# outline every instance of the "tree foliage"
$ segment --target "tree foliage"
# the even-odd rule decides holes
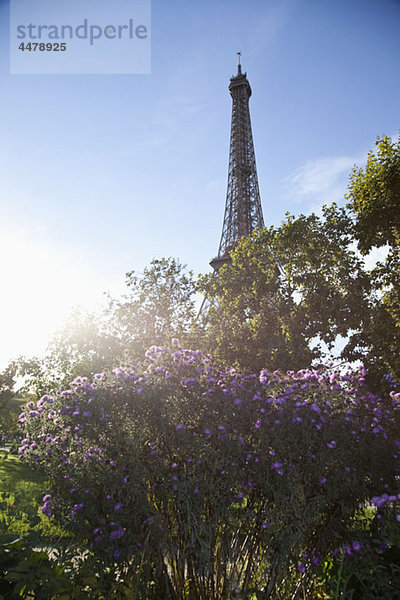
[[[90,312],[77,308],[72,313],[61,329],[54,335],[42,357],[20,357],[18,361],[18,372],[24,383],[22,390],[38,397],[42,396],[46,391],[58,389],[67,385],[79,372],[86,376],[91,376],[107,367],[111,368],[119,359],[123,352],[120,340],[110,333],[103,313]]]
[[[355,216],[355,235],[360,249],[365,255],[374,247],[380,247],[388,244],[392,247],[398,247],[400,242],[400,134],[397,143],[387,136],[376,139],[376,153],[370,150],[365,168],[355,167],[351,173],[348,193],[349,207]]]
[[[19,412],[19,401],[14,398],[15,394],[14,388],[15,384],[15,378],[17,370],[16,364],[11,362],[0,375],[0,445],[2,441],[2,435],[5,434],[10,437],[13,437],[17,431],[17,419]]]
[[[17,369],[15,363],[10,363],[0,374],[0,409],[3,409],[12,397],[13,397],[14,393],[15,377]]]
[[[360,258],[352,247],[351,222],[345,210],[334,206],[323,208],[323,217],[302,215],[298,218],[288,215],[280,227],[256,232],[251,238],[243,238],[232,255],[232,264],[224,266],[217,276],[209,276],[201,280],[201,288],[214,299],[204,331],[208,344],[221,360],[238,364],[243,368],[299,368],[309,366],[313,360],[322,361],[324,354],[322,342],[331,350],[338,335],[345,336],[358,326],[362,317],[359,309],[369,291],[369,281]]]
[[[142,356],[144,351],[153,344],[161,344],[166,343],[173,337],[182,337],[187,335],[194,317],[194,296],[196,289],[193,273],[177,260],[173,258],[152,259],[149,267],[145,267],[140,277],[133,271],[126,274],[126,284],[129,292],[121,299],[111,299],[107,315],[107,324],[112,333],[130,352],[134,356]]]
[[[131,272],[127,273],[126,278],[127,293],[119,299],[109,297],[108,306],[104,309],[95,313],[76,308],[62,329],[55,334],[43,357],[20,358],[18,362],[19,375],[25,380],[24,390],[39,397],[50,390],[54,391],[69,384],[77,375],[91,377],[96,373],[119,364],[128,353],[132,360],[141,360],[146,349],[154,343],[165,343],[175,336],[187,337],[194,314],[194,302],[195,284],[192,272],[187,272],[186,267],[173,258],[154,259],[141,275]]]
[[[322,208],[322,215],[296,216],[287,215],[281,226],[257,232],[250,238],[243,238],[232,255],[232,263],[223,267],[217,276],[211,275],[200,279],[200,288],[212,301],[203,332],[204,346],[223,362],[229,362],[250,370],[254,368],[298,368],[325,360],[332,353],[338,355],[337,342],[342,339],[346,341],[339,354],[343,360],[360,360],[368,367],[370,384],[380,386],[384,375],[389,375],[400,382],[400,138],[397,143],[385,136],[376,141],[376,153],[370,151],[365,168],[355,167],[350,177],[347,207],[339,208],[334,204]],[[374,257],[378,248],[386,249],[386,257],[370,268],[365,258],[368,254]]]
[[[400,136],[397,142],[392,141],[387,135],[376,140],[376,153],[370,150],[365,168],[355,167],[350,178],[348,198],[349,202],[347,207],[354,219],[354,237],[362,254],[373,253],[378,248],[385,247],[387,253],[370,272],[371,292],[367,300],[367,307],[369,318],[353,339],[353,354],[364,362],[369,367],[372,376],[376,376],[383,371],[392,375],[400,382],[400,155]]]

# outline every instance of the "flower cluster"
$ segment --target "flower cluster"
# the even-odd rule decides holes
[[[341,540],[353,552],[358,552],[360,541],[351,537],[346,524],[364,503],[377,507],[399,501],[399,393],[392,392],[388,398],[380,398],[366,390],[364,370],[335,372],[322,369],[283,373],[263,371],[259,374],[242,374],[233,369],[218,370],[200,351],[186,350],[174,339],[171,348],[152,346],[146,353],[147,365],[140,371],[133,365],[116,368],[109,373],[97,373],[92,381],[77,377],[68,389],[27,404],[20,418],[25,434],[19,450],[20,456],[45,472],[52,483],[51,495],[45,495],[42,512],[74,530],[102,559],[142,563],[143,552],[149,565],[162,573],[165,564],[176,565],[180,560],[195,573],[204,572],[206,561],[213,563],[224,549],[231,554],[219,563],[237,562],[238,568],[254,560],[254,579],[268,580],[268,565],[274,563],[277,545],[285,550],[282,565],[288,561],[304,574],[308,564],[315,567],[332,548],[332,540]]]

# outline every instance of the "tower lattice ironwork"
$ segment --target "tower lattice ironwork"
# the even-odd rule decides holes
[[[231,261],[230,253],[234,250],[242,237],[251,235],[255,229],[263,229],[264,223],[258,181],[249,107],[249,101],[252,91],[246,73],[242,73],[240,59],[242,53],[238,52],[238,71],[236,76],[232,76],[230,80],[229,91],[232,98],[232,111],[229,162],[227,191],[224,218],[221,239],[217,256],[210,261],[216,277],[221,266]],[[198,315],[207,321],[208,310],[214,302],[205,297]]]
[[[242,237],[251,235],[255,229],[263,229],[264,223],[258,181],[250,115],[249,106],[249,100],[252,92],[246,73],[242,73],[240,59],[240,53],[238,53],[238,74],[230,79],[229,91],[232,98],[232,113],[229,160],[228,181],[224,218],[221,238],[217,257],[213,258],[210,264],[213,268],[217,272],[222,265],[230,261],[230,252],[235,248]]]

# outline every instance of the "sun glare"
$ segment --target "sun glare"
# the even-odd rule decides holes
[[[45,242],[28,240],[23,235],[4,235],[0,241],[0,275],[2,283],[2,292],[0,296],[0,328],[1,334],[0,357],[0,368],[4,367],[10,359],[20,355],[30,356],[40,354],[45,348],[50,337],[63,323],[70,313],[72,306],[79,305],[85,307],[93,304],[99,292],[93,288],[93,281],[85,273],[85,265],[75,251]]]

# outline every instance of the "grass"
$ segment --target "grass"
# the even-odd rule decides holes
[[[40,494],[44,487],[45,483],[42,477],[28,466],[20,461],[17,456],[6,450],[0,451],[0,491],[13,493],[24,490],[33,494]]]
[[[42,598],[71,600],[78,597],[73,585],[63,566],[59,566],[57,558],[61,556],[71,543],[71,536],[42,514],[40,510],[41,500],[47,488],[46,481],[39,474],[8,451],[0,451],[0,599],[10,598],[23,598],[30,600]]]
[[[2,531],[7,531],[7,533],[17,533],[22,535],[28,533],[31,528],[31,520],[34,516],[35,528],[42,522],[39,515],[39,499],[44,487],[44,483],[43,479],[26,465],[19,461],[18,457],[8,451],[2,451],[0,455],[0,523]]]
[[[52,524],[40,511],[41,499],[47,491],[46,482],[40,474],[19,460],[18,456],[6,451],[0,451],[0,532],[14,533],[25,535],[32,531],[40,532],[41,536],[46,543],[58,541],[67,536],[66,532],[59,527]]]

